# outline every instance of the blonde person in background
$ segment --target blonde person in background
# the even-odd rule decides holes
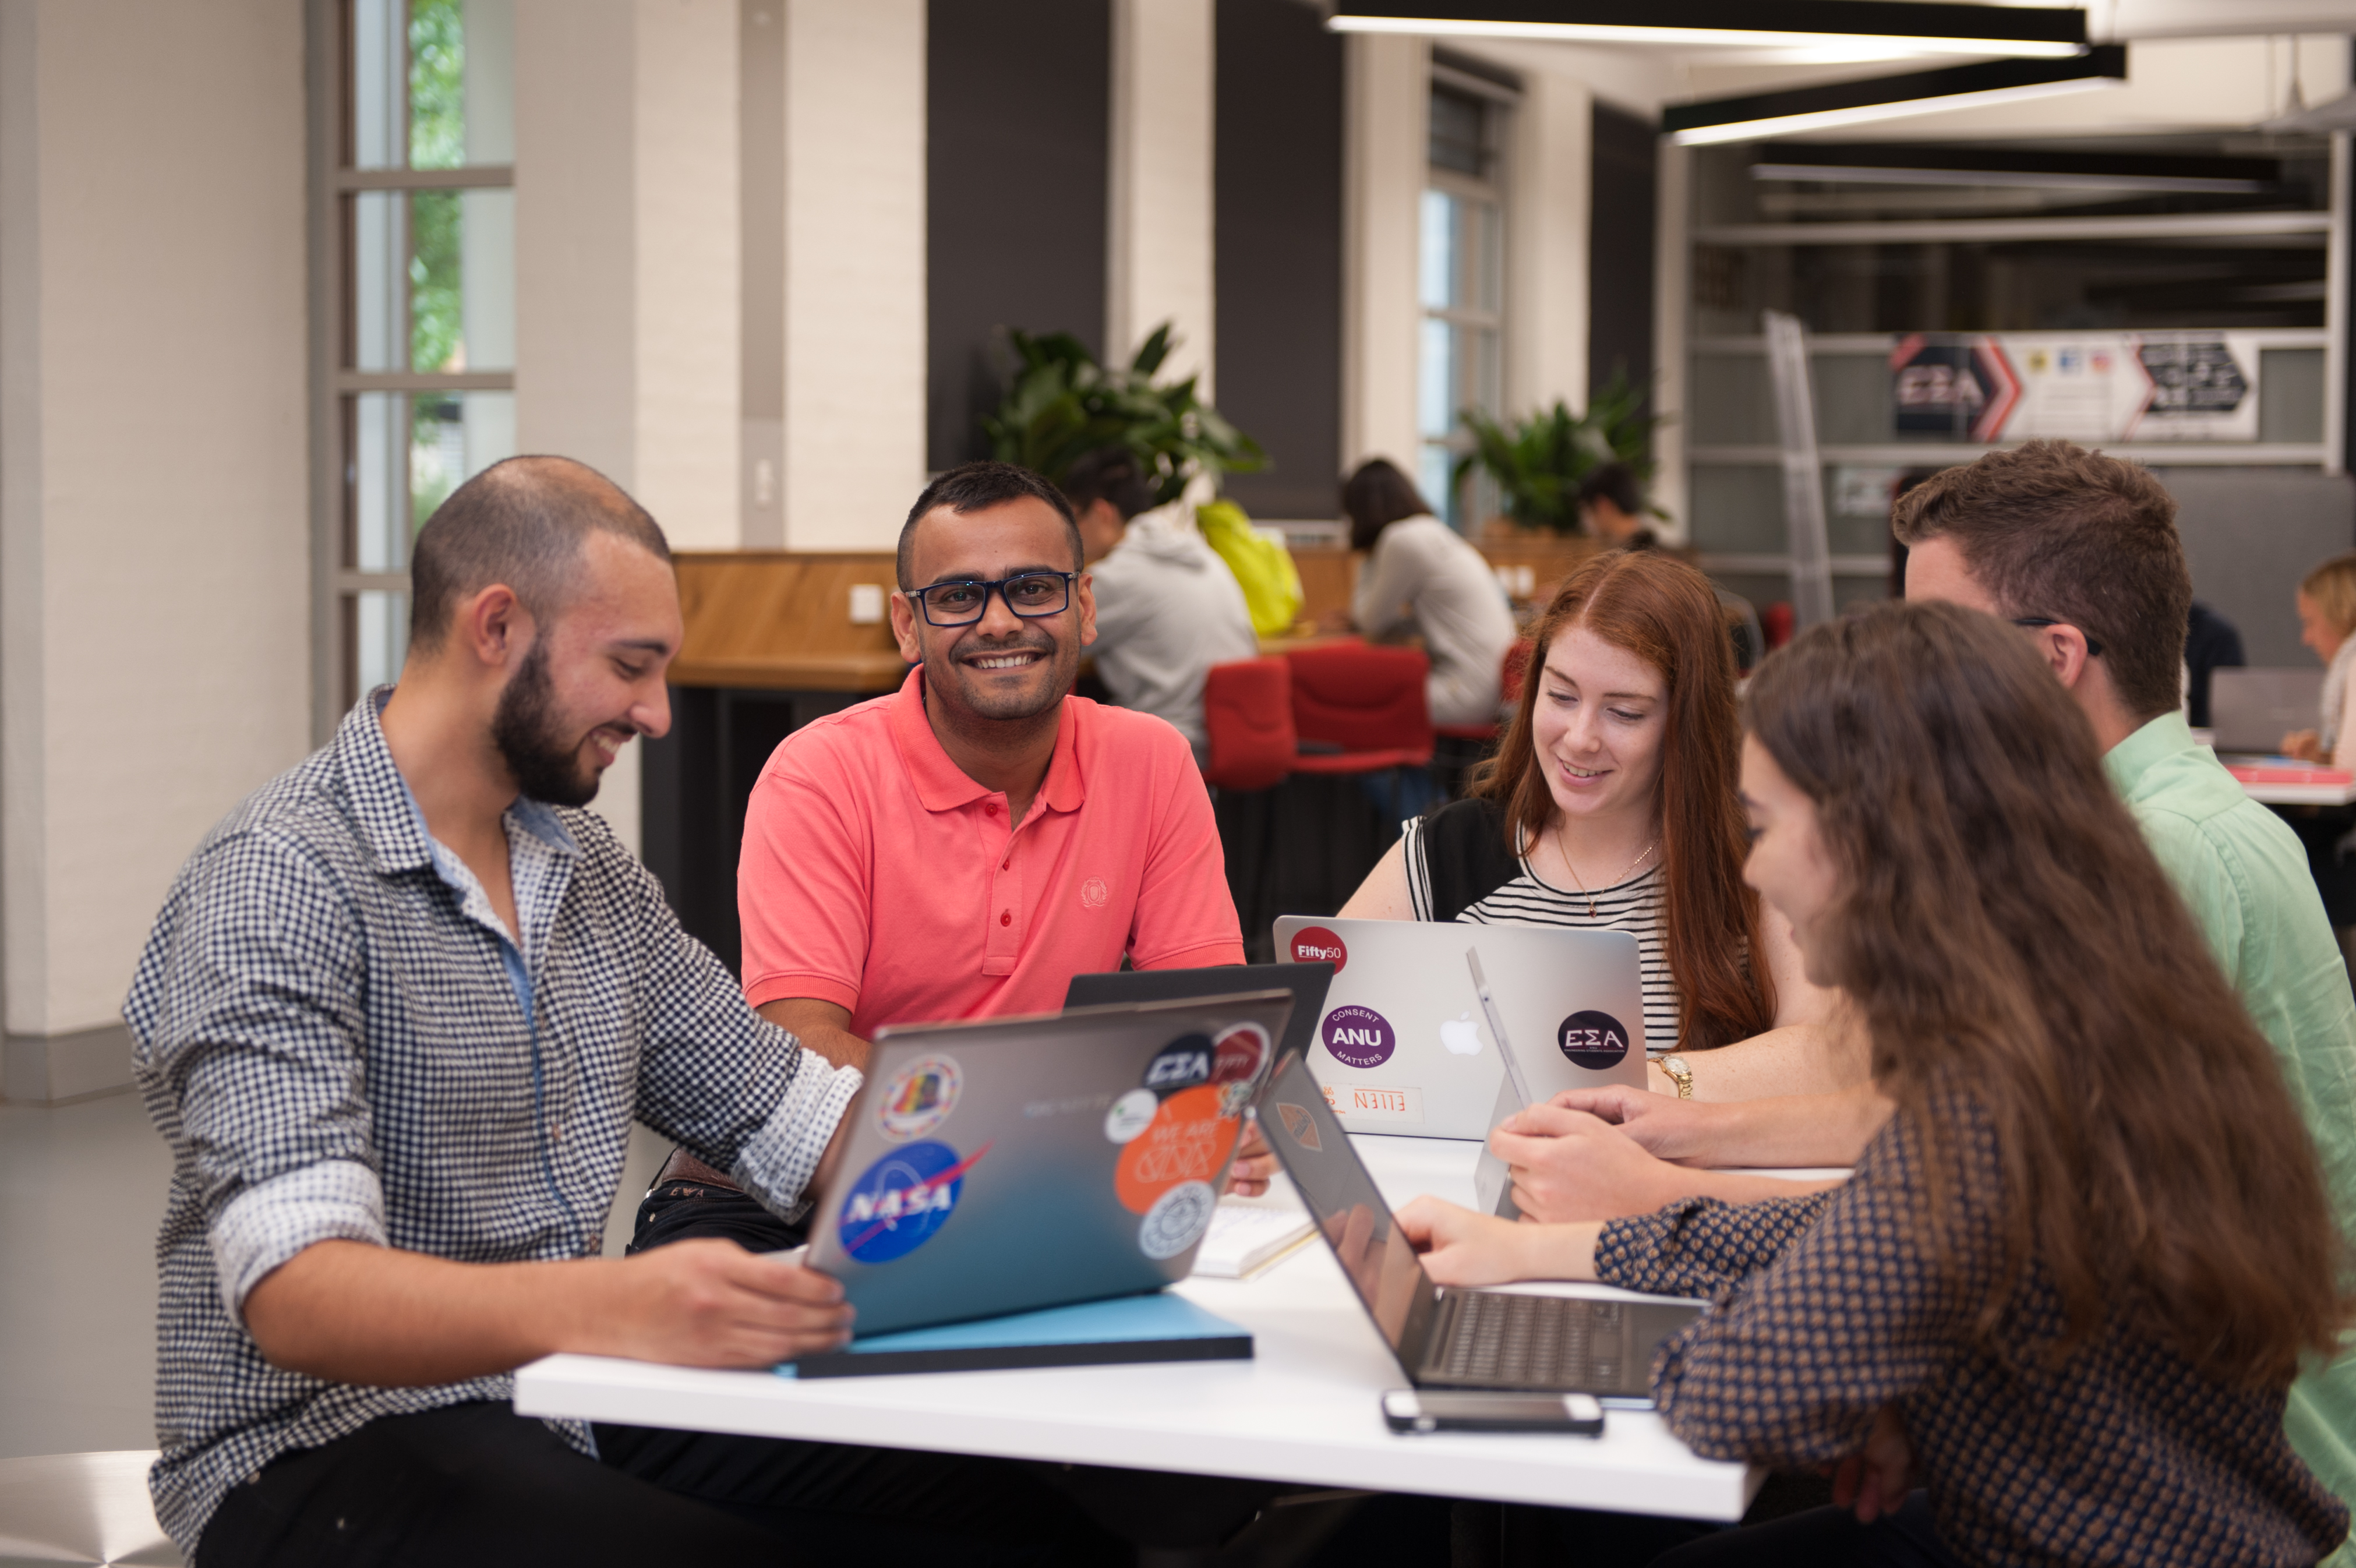
[[[2356,768],[2356,715],[2350,707],[2356,700],[2356,682],[2349,679],[2356,662],[2356,551],[2332,557],[2309,571],[2294,596],[2304,645],[2313,650],[2327,668],[2319,706],[2319,729],[2296,731],[2284,737],[2283,751],[2289,756],[2341,768]]]

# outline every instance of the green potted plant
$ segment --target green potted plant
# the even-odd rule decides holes
[[[1468,407],[1459,416],[1475,441],[1472,451],[1458,459],[1452,478],[1457,484],[1476,465],[1497,483],[1505,517],[1524,528],[1572,535],[1580,529],[1577,494],[1580,483],[1597,467],[1614,459],[1629,464],[1647,485],[1656,467],[1650,455],[1652,432],[1663,417],[1643,411],[1647,389],[1632,385],[1622,369],[1577,416],[1558,399],[1552,407],[1506,424]],[[1668,515],[1653,506],[1655,516]]]
[[[1153,378],[1177,342],[1167,321],[1151,332],[1126,369],[1103,367],[1077,338],[1066,333],[1034,335],[1012,329],[1006,338],[1017,360],[998,411],[981,420],[995,458],[1025,466],[1059,483],[1081,456],[1108,445],[1124,444],[1152,467],[1157,478],[1157,505],[1175,500],[1196,472],[1215,482],[1226,472],[1254,472],[1267,466],[1264,451],[1197,396],[1195,377],[1158,384]]]

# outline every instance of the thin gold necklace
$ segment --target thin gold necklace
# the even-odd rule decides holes
[[[1588,899],[1590,919],[1598,917],[1594,892],[1585,888],[1558,825],[1554,830],[1558,850],[1579,892]],[[1622,883],[1655,852],[1659,843],[1657,838],[1644,847],[1619,877],[1605,885],[1607,888]]]

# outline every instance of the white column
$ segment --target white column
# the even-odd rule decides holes
[[[5,1094],[23,1099],[60,1099],[126,1083],[129,1059],[118,1016],[135,961],[171,879],[204,834],[236,802],[308,749],[309,655],[303,18],[284,0],[0,0],[0,835],[5,835]]]
[[[1515,417],[1561,400],[1575,411],[1583,409],[1588,392],[1590,257],[1591,208],[1592,96],[1582,83],[1568,78],[1530,71],[1516,116],[1509,166],[1506,413]]]
[[[1353,35],[1346,40],[1344,198],[1344,468],[1376,456],[1386,456],[1412,476],[1418,458],[1416,393],[1420,317],[1417,276],[1419,199],[1428,175],[1429,47],[1423,39],[1399,36]]]
[[[1652,439],[1656,469],[1650,490],[1653,501],[1669,513],[1669,521],[1657,526],[1664,538],[1681,544],[1690,536],[1689,492],[1683,407],[1687,364],[1687,336],[1690,271],[1688,243],[1691,152],[1665,139],[1659,145],[1657,166],[1653,408],[1663,419],[1654,427]]]
[[[731,0],[516,0],[517,416],[519,450],[571,456],[597,468],[640,499],[680,548],[734,548],[741,541],[735,476],[738,428],[737,326],[736,16]],[[595,806],[635,853],[639,843],[639,751],[632,746],[607,770]]]
[[[787,0],[785,400],[782,495],[786,544],[795,550],[874,550],[893,548],[906,507],[926,481],[926,40],[924,0]],[[1008,82],[1009,91],[1054,91],[1053,81]]]
[[[1157,325],[1172,321],[1181,347],[1163,363],[1162,378],[1198,374],[1201,395],[1212,399],[1215,361],[1215,0],[1112,0],[1107,316],[1105,354],[1108,362],[1125,362]]]
[[[738,156],[738,9],[734,0],[638,0],[636,167],[637,274],[636,493],[679,549],[735,549],[742,544],[738,478],[741,312]]]

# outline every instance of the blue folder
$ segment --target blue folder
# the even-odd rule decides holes
[[[779,1375],[804,1379],[937,1371],[1247,1359],[1255,1354],[1249,1331],[1166,1291],[857,1338],[841,1349],[777,1365]]]

